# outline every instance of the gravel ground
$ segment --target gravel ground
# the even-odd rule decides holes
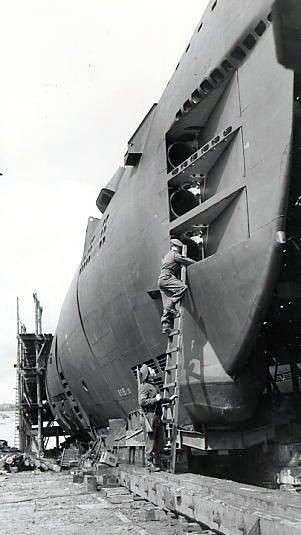
[[[113,489],[106,492],[87,493],[84,484],[74,484],[69,473],[37,472],[24,472],[0,477],[0,535],[7,535],[130,535],[181,535],[197,533],[211,533],[202,530],[196,526],[190,525],[183,519],[172,518],[145,501],[136,500],[124,489]]]

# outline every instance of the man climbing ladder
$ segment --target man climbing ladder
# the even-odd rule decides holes
[[[171,239],[170,244],[170,250],[164,257],[162,261],[161,270],[158,281],[159,288],[161,293],[163,308],[163,313],[161,318],[162,332],[169,335],[172,331],[171,327],[172,321],[177,315],[176,305],[181,299],[187,289],[187,285],[179,279],[181,265],[185,265],[188,266],[196,262],[182,254],[183,246],[182,242],[177,239]]]
[[[179,414],[180,382],[180,378],[183,367],[183,307],[180,302],[177,308],[177,315],[174,320],[173,329],[168,335],[168,342],[166,352],[166,363],[163,388],[163,398],[169,397],[172,402],[168,404],[163,404],[163,409],[162,420],[165,426],[166,446],[169,447],[169,457],[168,468],[170,472],[175,473],[176,471],[178,456],[178,436]],[[180,280],[185,287],[186,285],[186,271],[187,264],[181,261]],[[187,247],[183,245],[181,250],[183,258],[187,258]]]

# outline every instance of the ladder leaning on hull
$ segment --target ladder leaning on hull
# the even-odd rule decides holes
[[[179,376],[183,361],[183,307],[181,301],[178,306],[178,313],[174,320],[174,327],[168,339],[166,354],[167,355],[164,379],[163,394],[164,398],[168,398],[174,395],[176,396],[173,402],[163,406],[163,415],[162,419],[166,430],[167,447],[170,448],[170,454],[169,471],[175,473],[176,469],[178,425],[179,415],[180,376]],[[186,283],[187,273],[187,265],[181,265],[181,281]],[[187,246],[183,245],[182,252],[182,256],[187,257]]]

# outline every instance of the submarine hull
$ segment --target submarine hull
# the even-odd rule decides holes
[[[158,297],[157,282],[162,256],[168,251],[170,235],[185,240],[191,230],[204,225],[207,230],[206,241],[197,263],[188,268],[189,289],[184,299],[183,342],[183,361],[180,376],[180,425],[236,425],[248,420],[254,413],[265,385],[265,366],[257,346],[257,338],[279,274],[283,251],[282,237],[286,229],[286,214],[289,191],[293,117],[294,75],[277,63],[271,20],[271,2],[260,0],[247,1],[242,12],[239,0],[231,0],[208,7],[158,105],[153,107],[130,141],[126,163],[99,197],[98,204],[103,212],[101,219],[89,218],[82,261],[74,277],[63,305],[47,368],[47,392],[52,411],[65,428],[73,433],[106,426],[110,418],[125,418],[137,405],[136,367],[144,363],[152,364],[163,375],[166,356],[166,337],[162,335],[160,323],[161,303]],[[202,202],[177,217],[170,217],[169,192],[199,176],[203,170]],[[193,128],[200,133],[194,155],[175,169],[168,161],[168,144],[181,142]]]

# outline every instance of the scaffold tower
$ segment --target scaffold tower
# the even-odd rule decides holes
[[[17,360],[15,365],[16,369],[16,395],[15,418],[15,446],[22,451],[28,451],[35,450],[39,456],[43,455],[45,448],[50,437],[56,437],[56,445],[59,445],[59,436],[64,436],[63,430],[57,425],[49,408],[45,385],[45,371],[53,337],[52,334],[42,332],[42,315],[43,309],[36,293],[33,294],[35,317],[35,333],[29,333],[20,319],[20,301],[17,297]]]

